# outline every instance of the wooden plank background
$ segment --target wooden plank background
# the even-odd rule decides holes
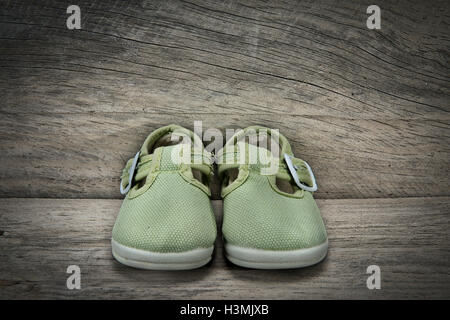
[[[119,176],[126,159],[132,157],[150,132],[162,125],[176,123],[192,128],[195,119],[204,121],[204,128],[242,128],[255,123],[277,128],[293,143],[295,153],[311,163],[318,176],[320,188],[316,196],[320,198],[358,198],[450,195],[449,109],[449,43],[448,26],[444,20],[449,15],[449,6],[443,1],[432,6],[423,1],[383,3],[383,28],[379,31],[368,30],[365,25],[367,3],[347,4],[332,1],[310,2],[191,2],[187,1],[133,2],[79,2],[82,12],[82,30],[68,30],[65,25],[66,4],[55,1],[11,1],[3,8],[0,23],[1,54],[0,58],[2,94],[0,136],[1,185],[0,196],[7,197],[118,198]]]
[[[82,30],[67,30],[66,1],[2,1],[0,16],[0,199],[0,297],[22,298],[81,297],[81,293],[70,292],[64,288],[65,264],[83,261],[87,285],[82,291],[85,297],[174,298],[361,298],[450,298],[449,288],[450,104],[450,6],[447,1],[381,1],[382,30],[368,30],[366,26],[368,0],[270,1],[76,1],[81,8]],[[279,129],[291,141],[295,154],[311,163],[320,187],[316,193],[330,233],[330,254],[325,263],[309,269],[281,272],[252,272],[229,265],[222,259],[220,241],[214,262],[208,267],[193,271],[188,281],[182,273],[150,273],[122,267],[111,260],[109,243],[110,231],[119,206],[119,176],[126,160],[134,155],[148,134],[162,125],[176,123],[192,129],[195,120],[203,120],[203,128],[241,128],[257,124]],[[365,267],[375,259],[384,265],[383,290],[376,292],[365,289]],[[216,181],[212,198],[220,199]]]
[[[101,298],[184,299],[372,299],[390,298],[401,299],[447,299],[450,291],[450,275],[448,268],[450,256],[450,236],[448,231],[450,203],[450,197],[434,198],[362,199],[358,200],[336,199],[318,201],[329,234],[330,248],[326,260],[316,266],[294,270],[251,270],[238,267],[226,261],[223,255],[220,227],[213,261],[205,267],[190,271],[146,271],[123,266],[112,258],[110,243],[111,229],[120,206],[121,200],[75,199],[0,199],[2,229],[0,257],[1,290],[0,298],[18,298],[37,299],[60,298],[95,299]],[[368,290],[366,286],[366,268],[373,263],[381,267],[382,290]],[[73,264],[79,265],[81,270],[81,290],[67,290],[66,285],[66,267]],[[221,223],[221,201],[213,203],[219,227]]]

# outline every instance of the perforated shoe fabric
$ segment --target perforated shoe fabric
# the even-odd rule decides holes
[[[161,170],[150,188],[143,194],[135,198],[125,197],[113,229],[113,240],[130,247],[156,252],[179,252],[191,250],[197,248],[207,248],[213,246],[216,236],[216,227],[211,205],[208,195],[197,187],[185,181],[177,171]],[[165,148],[164,153],[170,148]]]
[[[130,191],[126,195],[121,207],[112,232],[113,254],[121,262],[127,264],[128,260],[135,258],[131,253],[135,254],[137,262],[129,265],[140,267],[142,263],[149,263],[143,268],[154,269],[165,269],[158,264],[161,259],[171,268],[174,256],[169,253],[182,253],[194,250],[212,249],[216,236],[216,225],[209,197],[210,193],[208,186],[195,179],[192,172],[194,166],[208,175],[212,175],[212,168],[209,162],[210,156],[206,151],[201,148],[191,157],[200,156],[201,160],[195,164],[187,163],[178,163],[173,156],[183,150],[191,150],[191,147],[183,149],[180,144],[154,147],[158,145],[158,141],[165,135],[181,131],[183,136],[193,139],[193,133],[176,125],[171,125],[157,130],[148,137],[141,149],[137,168]],[[129,177],[130,161],[128,162],[123,175],[122,185],[126,185]],[[149,258],[139,258],[147,255],[147,251],[155,255]],[[121,253],[125,250],[126,254],[130,253],[131,257],[122,257]],[[116,251],[114,246],[119,247]]]
[[[284,136],[279,135],[281,154],[279,158],[275,158],[271,152],[266,149],[244,142],[236,142],[251,130],[272,132],[269,128],[257,127],[250,127],[233,137],[219,154],[219,172],[224,182],[222,189],[223,203],[223,237],[227,245],[235,248],[258,249],[253,251],[245,251],[248,256],[238,257],[237,264],[258,268],[282,268],[283,264],[277,263],[277,252],[284,251],[286,256],[287,252],[302,253],[301,249],[320,248],[316,253],[316,257],[307,261],[299,261],[303,258],[294,258],[298,261],[288,261],[285,267],[298,267],[312,264],[322,259],[326,253],[327,241],[327,235],[321,215],[311,192],[303,190],[296,185],[287,167],[282,155],[287,154],[293,157],[291,148]],[[298,165],[298,175],[304,182],[309,184],[313,178],[308,173],[305,166],[301,166],[302,160],[296,158],[294,162]],[[267,165],[267,161],[261,158],[273,157],[273,161],[278,161],[278,170],[268,174],[264,174],[261,169]],[[232,152],[235,156],[236,161],[244,152],[243,163],[225,163],[225,154]],[[292,192],[287,192],[280,189],[277,184],[277,178],[286,181],[292,186]],[[233,168],[239,170],[238,175],[230,180],[230,172]],[[250,153],[260,154],[254,163],[250,163]],[[261,257],[273,252],[273,258],[266,261]],[[250,254],[256,254],[253,258]],[[240,144],[241,149],[236,147]]]
[[[310,192],[305,192],[303,198],[285,197],[275,192],[267,181],[267,177],[251,172],[245,183],[225,197],[224,202],[223,234],[227,242],[244,247],[271,250],[292,250],[313,247],[326,241],[327,235],[319,210]]]

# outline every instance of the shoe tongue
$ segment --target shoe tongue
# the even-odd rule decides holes
[[[201,144],[200,138],[196,136],[193,132],[180,126],[172,124],[158,129],[151,133],[146,139],[143,144],[141,148],[141,155],[147,155],[153,153],[153,150],[159,147],[174,145],[187,142],[192,143]]]

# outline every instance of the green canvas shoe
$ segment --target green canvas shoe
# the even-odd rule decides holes
[[[148,136],[141,149],[134,158],[128,161],[123,172],[120,189],[126,196],[123,202],[112,232],[112,252],[115,259],[126,265],[138,268],[160,270],[178,270],[198,268],[210,261],[216,236],[216,224],[210,201],[210,191],[208,184],[213,172],[211,156],[203,147],[200,138],[192,132],[177,125],[170,125],[157,130]],[[183,142],[172,142],[177,137],[182,138]]]
[[[287,139],[276,131],[256,126],[240,131],[231,138],[217,155],[219,166],[219,175],[223,181],[222,190],[224,216],[222,229],[227,259],[242,267],[265,269],[298,268],[315,264],[321,261],[327,254],[328,242],[325,227],[318,208],[312,194],[317,188],[314,176],[308,164],[304,161],[294,157]],[[265,133],[270,140],[279,140],[276,154],[263,147],[251,143],[251,134],[255,135]]]

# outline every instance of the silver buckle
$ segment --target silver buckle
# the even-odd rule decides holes
[[[120,183],[120,191],[122,195],[126,194],[130,190],[133,178],[134,178],[134,174],[136,169],[137,163],[139,159],[140,154],[140,150],[139,152],[137,152],[133,160],[132,165],[130,168],[129,173],[129,178],[127,186],[124,190],[123,188],[122,181]]]
[[[297,172],[298,168],[297,166],[293,165],[291,158],[288,154],[284,154],[284,156],[286,163],[293,178],[298,187],[299,187],[304,190],[308,191],[313,192],[317,190],[317,185],[316,180],[311,168],[308,163],[304,161],[305,164],[312,181],[312,185],[311,187],[304,184],[300,182]]]

